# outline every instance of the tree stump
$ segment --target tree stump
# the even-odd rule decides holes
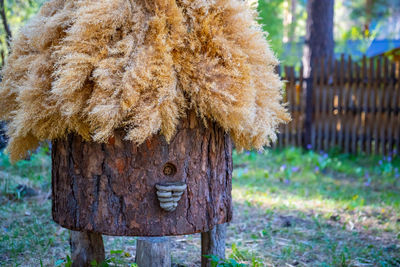
[[[232,217],[231,193],[232,181],[232,143],[228,134],[215,123],[210,121],[205,128],[203,121],[193,112],[188,112],[179,125],[175,136],[168,145],[163,136],[155,135],[140,146],[124,140],[124,130],[116,131],[114,137],[106,144],[87,142],[77,135],[71,134],[65,139],[52,141],[52,213],[54,221],[70,230],[118,236],[161,236],[190,234],[210,231],[216,226],[230,221]]]
[[[139,146],[123,139],[124,131],[118,131],[108,144],[85,142],[81,137],[71,134],[66,139],[53,141],[52,151],[52,209],[53,219],[62,226],[71,230],[91,232],[119,236],[151,236],[182,235],[209,231],[219,224],[229,222],[232,216],[231,195],[232,160],[232,143],[227,133],[211,121],[206,128],[194,112],[190,112],[181,122],[173,140],[168,144],[163,136],[156,135]],[[155,185],[169,182],[183,182],[187,186],[174,211],[166,211],[160,207],[159,193]]]
[[[171,267],[170,241],[168,237],[142,237],[137,239],[136,258],[136,262],[139,267]]]

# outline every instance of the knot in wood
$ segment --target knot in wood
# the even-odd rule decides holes
[[[176,166],[171,163],[166,163],[164,166],[163,171],[164,175],[169,176],[173,176],[177,171],[177,170]]]

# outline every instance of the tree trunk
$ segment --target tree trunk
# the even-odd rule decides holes
[[[334,52],[333,24],[334,14],[334,0],[307,0],[307,13],[308,15],[306,25],[306,35],[304,52],[303,56],[303,60],[305,75],[306,78],[313,76],[314,66],[314,62],[321,57],[328,57],[333,56]]]
[[[94,260],[98,265],[105,260],[105,254],[102,236],[99,234],[94,233],[82,232],[71,231],[70,236],[71,257],[73,262],[72,267],[91,267]]]
[[[107,144],[86,142],[78,136],[71,134],[66,139],[53,141],[52,150],[52,163],[53,219],[62,226],[72,230],[93,232],[118,236],[149,236],[182,235],[208,231],[219,224],[229,222],[232,216],[231,197],[232,155],[232,144],[228,135],[214,123],[209,122],[207,129],[193,111],[181,121],[173,141],[168,144],[163,136],[155,135],[139,147],[124,139],[124,131],[117,131]],[[164,184],[170,182],[178,182],[184,184],[180,188],[180,193],[160,187],[156,188],[157,184]],[[170,207],[165,207],[165,195],[174,200]]]
[[[305,137],[304,144],[306,147],[311,144],[311,135],[313,115],[313,90],[312,86],[316,68],[314,67],[315,61],[322,57],[328,58],[334,55],[333,21],[334,15],[334,0],[307,0],[307,14],[308,14],[306,26],[306,37],[304,51],[303,55],[304,75],[307,81],[306,88],[306,115],[304,129],[305,127]]]
[[[291,46],[292,46],[295,40],[296,27],[297,23],[297,1],[299,0],[292,0],[290,1],[291,3],[290,10],[291,18],[289,27],[288,42]]]
[[[171,267],[170,241],[168,237],[142,237],[137,240],[136,255],[136,262],[139,267]]]
[[[203,232],[201,235],[201,267],[211,267],[211,260],[203,256],[208,255],[213,255],[217,256],[221,259],[225,259],[225,248],[226,224],[218,225],[211,230],[207,232]]]

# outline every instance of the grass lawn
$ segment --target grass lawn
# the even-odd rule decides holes
[[[263,153],[249,152],[240,154],[234,153],[233,197],[234,201],[234,220],[228,225],[227,256],[237,262],[253,266],[400,266],[400,158],[353,156],[332,153],[327,154],[295,149],[280,150],[269,150]],[[15,165],[11,165],[6,154],[0,153],[0,266],[64,266],[69,253],[68,232],[51,221],[50,185],[50,158],[46,149],[42,149],[28,161],[21,161]],[[198,266],[200,262],[200,235],[173,237],[173,261],[175,266]],[[104,237],[109,260],[119,261],[121,266],[129,266],[134,260],[136,238]],[[18,185],[26,185],[36,190],[39,194],[32,197],[26,197]]]

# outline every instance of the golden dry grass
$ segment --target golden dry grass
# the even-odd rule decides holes
[[[11,139],[8,149],[13,160],[24,158],[27,152],[37,147],[39,142],[63,137],[72,131],[85,138],[105,143],[117,128],[125,128],[127,139],[140,144],[153,134],[162,133],[169,141],[173,136],[178,122],[186,109],[193,108],[203,119],[217,121],[233,138],[238,148],[261,148],[275,138],[275,132],[278,124],[286,121],[289,117],[281,103],[281,80],[273,70],[278,62],[270,48],[264,34],[255,21],[256,13],[242,1],[234,0],[197,1],[193,0],[52,0],[43,5],[38,15],[22,28],[12,43],[12,52],[4,68],[0,94],[0,118],[9,121],[9,135]]]

